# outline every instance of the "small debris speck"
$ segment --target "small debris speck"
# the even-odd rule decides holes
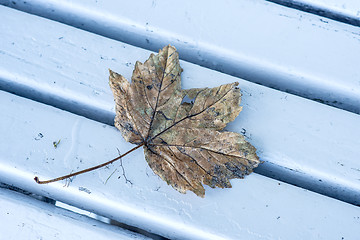
[[[55,140],[53,143],[53,145],[55,149],[59,146],[61,139],[56,142]]]
[[[89,194],[92,192],[90,190],[84,187],[79,187],[79,191],[82,191],[87,193]]]
[[[246,129],[242,128],[241,134],[242,133],[244,136],[246,133]]]
[[[42,138],[43,138],[43,134],[41,133],[40,133],[36,136],[38,137],[33,138],[38,141],[39,140]]]

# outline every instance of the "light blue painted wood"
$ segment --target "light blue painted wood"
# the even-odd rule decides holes
[[[117,147],[122,153],[134,146],[125,142],[115,128],[39,103],[0,91],[0,111],[5,114],[0,115],[1,128],[0,133],[7,144],[0,144],[0,181],[81,208],[172,239],[310,239],[355,239],[360,233],[360,208],[355,206],[259,175],[255,173],[242,180],[232,180],[233,189],[212,189],[206,186],[206,197],[201,199],[191,192],[182,194],[174,190],[152,172],[144,159],[143,151],[137,151],[122,159],[126,176],[133,184],[126,183],[118,163],[103,169],[78,176],[68,184],[64,181],[46,185],[37,185],[32,178],[37,174],[42,180],[89,167],[117,156]],[[67,227],[62,224],[58,225],[48,222],[55,229]],[[62,139],[58,147],[54,149],[53,142]],[[30,211],[25,204],[23,212]],[[32,227],[36,228],[39,223],[35,221]],[[114,175],[108,179],[116,168]],[[10,211],[16,211],[13,206]]]
[[[258,149],[259,156],[265,163],[255,171],[355,204],[359,204],[360,194],[360,166],[359,155],[360,116],[285,93],[264,87],[182,61],[182,84],[184,88],[203,87],[211,87],[239,80],[243,95],[243,110],[238,118],[227,129],[238,132],[243,132],[251,143]],[[114,106],[113,97],[108,84],[108,67],[130,79],[134,64],[138,60],[143,61],[148,58],[151,52],[89,33],[61,24],[4,7],[0,8],[3,23],[0,27],[3,36],[0,40],[0,76],[2,88],[21,95],[56,106],[101,122],[112,124],[114,116]]]
[[[38,17],[15,11],[5,7],[0,7],[2,19],[0,46],[0,88],[79,114],[73,114],[4,92],[0,93],[0,133],[6,142],[0,145],[0,181],[86,209],[107,217],[171,238],[212,239],[272,239],[277,238],[290,239],[351,239],[359,235],[360,211],[358,207],[311,192],[254,173],[243,180],[232,180],[233,188],[224,190],[207,188],[206,199],[201,199],[190,193],[183,195],[174,190],[152,173],[145,161],[142,151],[138,151],[122,161],[132,185],[124,181],[120,167],[116,165],[75,178],[67,188],[61,183],[39,186],[32,180],[35,174],[43,178],[57,176],[88,167],[113,158],[117,155],[117,147],[123,153],[133,146],[122,139],[121,134],[113,127],[98,122],[111,122],[114,115],[113,100],[107,83],[108,67],[123,74],[129,79],[135,60],[145,60],[151,52],[136,47],[118,42]],[[272,170],[271,165],[281,168],[277,173],[294,183],[305,182],[309,189],[318,190],[325,189],[324,193],[356,203],[359,192],[359,152],[360,116],[351,113],[251,83],[185,62],[181,62],[184,72],[182,76],[184,88],[211,86],[239,80],[243,95],[243,112],[227,129],[244,133],[250,142],[258,148],[261,159],[266,161],[261,171]],[[55,149],[52,142],[61,140],[59,147]],[[116,168],[115,175],[105,182]],[[95,121],[77,115],[87,116]],[[24,212],[31,210],[25,206]]]
[[[45,239],[49,240],[62,239],[85,239],[110,240],[121,239],[125,240],[136,239],[143,240],[150,239],[126,230],[97,221],[88,217],[79,215],[40,201],[28,196],[8,190],[0,188],[0,208],[1,222],[0,227],[1,235],[1,239]]]
[[[360,114],[360,71],[358,65],[358,57],[360,53],[360,41],[359,28],[300,11],[262,0],[200,1],[154,1],[140,0],[135,3],[131,1],[63,0],[46,0],[20,1],[0,0],[0,3],[52,19],[137,46],[155,51],[170,43],[176,46],[180,52],[182,59],[258,83],[305,97],[318,100],[330,105]]]

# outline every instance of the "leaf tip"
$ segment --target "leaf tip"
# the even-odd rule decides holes
[[[116,77],[118,74],[117,73],[113,71],[109,68],[109,70],[108,68],[109,72],[110,78],[116,78]]]

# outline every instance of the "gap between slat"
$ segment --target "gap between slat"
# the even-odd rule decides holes
[[[350,14],[346,14],[345,12],[341,11],[335,11],[334,9],[318,6],[312,3],[307,3],[302,1],[286,0],[265,0],[267,1],[275,3],[284,6],[295,9],[305,12],[310,13],[328,18],[337,21],[341,22],[355,26],[360,26],[360,17],[357,17]]]

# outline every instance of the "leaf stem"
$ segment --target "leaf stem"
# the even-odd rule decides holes
[[[38,184],[45,184],[54,182],[66,179],[81,174],[92,171],[110,164],[120,159],[130,153],[144,145],[144,142],[139,145],[135,147],[123,154],[115,158],[114,159],[99,165],[89,168],[73,173],[49,180],[44,181],[40,181],[38,177],[36,175],[34,179]]]

